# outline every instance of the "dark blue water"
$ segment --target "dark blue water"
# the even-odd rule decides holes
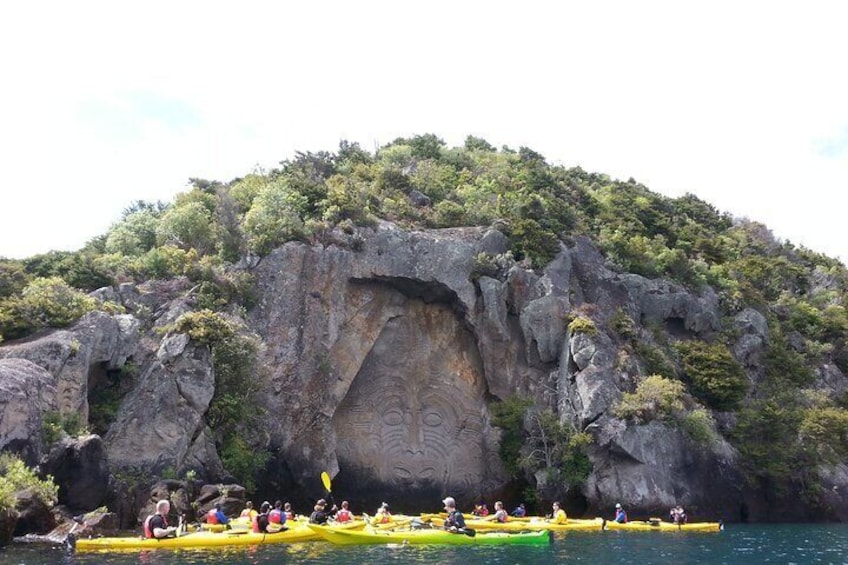
[[[618,532],[557,534],[551,544],[545,547],[357,546],[334,546],[324,542],[244,548],[205,550],[158,551],[123,553],[69,554],[62,549],[36,544],[15,544],[0,551],[0,565],[62,564],[67,565],[157,565],[161,564],[194,565],[212,563],[251,565],[306,563],[324,565],[367,564],[410,564],[433,565],[460,563],[470,565],[546,565],[555,563],[628,564],[744,564],[775,563],[779,564],[848,563],[848,525],[729,525],[723,533],[700,533]]]

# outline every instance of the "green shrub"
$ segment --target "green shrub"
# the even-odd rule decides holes
[[[610,325],[613,330],[625,340],[633,340],[637,335],[637,331],[633,320],[620,306],[610,320]]]
[[[651,342],[642,340],[635,343],[635,353],[643,362],[646,374],[653,374],[657,375],[672,376],[676,375],[676,370],[672,362],[664,350]]]
[[[816,460],[833,464],[837,464],[848,457],[848,410],[836,407],[823,407],[804,410],[799,428],[799,437],[804,449],[811,451],[816,455]]]
[[[613,412],[616,416],[623,419],[632,419],[639,423],[644,423],[654,420],[670,420],[685,409],[684,401],[685,387],[682,382],[657,375],[649,375],[638,384],[634,393],[625,393]]]
[[[2,495],[8,492],[10,487],[12,492],[28,489],[32,492],[34,497],[49,507],[55,505],[58,499],[58,487],[54,484],[52,476],[48,475],[44,480],[39,479],[34,470],[27,467],[17,456],[4,452],[0,457],[0,505],[3,505],[3,498],[8,505],[9,499],[8,494]]]
[[[699,341],[678,342],[675,347],[680,355],[684,377],[691,383],[694,395],[717,410],[728,410],[737,407],[746,394],[750,384],[744,370],[733,357],[725,345],[719,343],[711,344]]]
[[[209,345],[213,344],[218,345],[233,337],[238,329],[238,324],[230,320],[223,315],[210,310],[206,309],[196,312],[189,312],[182,315],[177,319],[171,328],[165,328],[180,333],[187,333],[192,340]]]
[[[680,421],[681,427],[693,441],[701,444],[710,445],[715,444],[719,439],[719,435],[716,429],[715,422],[710,413],[706,410],[702,408],[697,408],[685,414]]]
[[[14,296],[0,302],[0,334],[6,338],[19,338],[46,327],[66,327],[85,314],[98,308],[97,300],[71,287],[59,277],[35,278],[23,289],[20,296]]]
[[[519,469],[520,454],[524,439],[524,420],[526,411],[533,404],[530,399],[516,396],[490,405],[493,425],[502,429],[500,448],[500,456],[507,471],[514,475],[518,473]]]
[[[553,260],[560,251],[560,242],[556,235],[542,227],[538,222],[532,219],[521,219],[513,226],[511,238],[513,255],[519,260],[526,257],[530,260],[534,268],[541,269]]]
[[[572,336],[581,333],[591,336],[595,336],[598,335],[598,331],[594,322],[588,317],[578,315],[571,320],[568,325],[568,330]]]

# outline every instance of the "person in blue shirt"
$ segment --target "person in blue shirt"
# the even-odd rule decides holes
[[[517,517],[523,517],[526,515],[526,511],[524,503],[520,503],[518,507],[515,508],[512,512],[512,516]]]
[[[207,515],[207,524],[217,524],[228,525],[230,520],[226,516],[221,509],[221,504],[216,502],[214,508],[210,509]]]
[[[616,503],[615,508],[615,516],[614,521],[620,523],[626,523],[628,520],[627,515],[625,511],[620,503]]]

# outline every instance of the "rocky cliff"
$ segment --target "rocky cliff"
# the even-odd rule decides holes
[[[383,222],[377,228],[338,235],[334,245],[287,244],[247,267],[255,277],[256,305],[243,314],[249,328],[262,338],[259,405],[242,407],[260,415],[263,446],[275,454],[259,484],[273,497],[287,497],[303,505],[322,494],[317,476],[326,469],[334,478],[334,489],[366,509],[386,499],[407,510],[436,507],[440,496],[451,493],[466,505],[481,498],[517,497],[499,452],[501,432],[492,422],[492,403],[517,396],[530,397],[538,408],[551,408],[560,421],[592,435],[590,478],[578,489],[569,489],[571,513],[605,514],[616,501],[628,505],[632,515],[653,515],[683,503],[694,517],[743,520],[789,519],[846,518],[835,509],[826,515],[790,497],[747,487],[733,447],[720,437],[710,444],[698,443],[670,423],[658,421],[642,424],[616,418],[613,409],[624,393],[632,391],[647,369],[638,357],[628,356],[612,320],[623,314],[634,322],[636,339],[649,340],[659,330],[673,340],[706,339],[733,323],[738,336],[733,352],[755,382],[768,338],[765,320],[753,309],[723,323],[716,296],[708,289],[697,295],[671,282],[612,272],[589,239],[577,239],[540,273],[504,259],[508,241],[496,228],[407,231]],[[156,332],[194,307],[191,287],[182,280],[99,290],[98,297],[124,305],[127,315],[89,314],[71,328],[0,346],[0,447],[15,450],[34,462],[48,453],[40,434],[43,416],[51,411],[88,418],[89,396],[107,374],[131,362],[139,368],[103,441],[109,470],[114,474],[192,471],[209,482],[228,481],[206,414],[215,390],[215,373],[208,348],[183,334]],[[843,466],[825,472],[833,508],[846,507],[838,494],[848,488]],[[592,321],[596,332],[569,331],[569,322],[575,313]],[[831,366],[824,379],[830,388],[848,387],[845,376]],[[481,269],[481,254],[496,266]]]

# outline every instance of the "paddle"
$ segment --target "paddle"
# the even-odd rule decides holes
[[[327,492],[327,493],[330,502],[334,507],[335,503],[331,491],[331,479],[329,475],[325,470],[321,474],[321,479],[324,486]]]

